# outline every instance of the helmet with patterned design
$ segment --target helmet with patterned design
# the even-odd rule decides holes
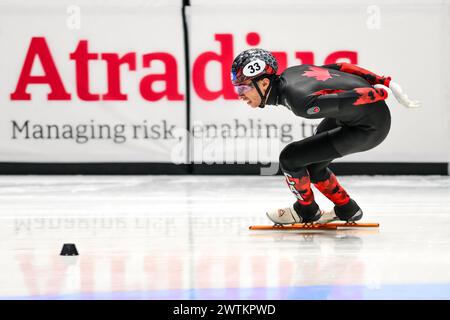
[[[237,92],[240,96],[255,88],[257,91],[261,100],[258,106],[264,108],[270,88],[271,88],[278,69],[278,63],[275,57],[269,51],[258,48],[253,48],[241,52],[234,60],[231,69],[231,79],[232,83],[235,87]],[[260,87],[257,83],[259,80],[264,78],[269,78],[269,83],[268,88],[262,92]]]
[[[248,80],[259,78],[265,75],[276,75],[278,68],[278,64],[276,58],[269,51],[258,48],[253,48],[241,52],[234,60],[231,69],[231,80],[234,85],[238,85]]]

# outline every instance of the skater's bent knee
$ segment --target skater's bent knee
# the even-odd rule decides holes
[[[296,152],[299,151],[291,145],[287,145],[281,152],[279,157],[279,161],[281,169],[285,172],[296,172],[303,171],[305,170],[306,164],[300,152]]]

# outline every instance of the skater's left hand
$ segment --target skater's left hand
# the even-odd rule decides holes
[[[421,105],[420,101],[416,100],[411,100],[403,91],[401,87],[397,82],[391,81],[389,85],[389,88],[399,103],[400,103],[404,106],[410,108],[419,108]],[[376,88],[383,87],[382,85],[375,85],[374,87]]]

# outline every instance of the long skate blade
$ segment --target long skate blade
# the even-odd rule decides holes
[[[303,224],[281,225],[274,225],[270,226],[266,225],[260,225],[250,226],[248,230],[335,230],[339,228],[378,228],[380,223],[362,223],[364,222],[357,223],[335,222],[334,223],[318,224]]]
[[[337,226],[325,224],[295,224],[291,225],[271,225],[273,226],[261,225],[251,226],[250,225],[249,230],[299,230],[336,230]]]
[[[354,228],[377,228],[379,227],[379,223],[375,223],[353,222],[331,222],[333,223],[328,223],[325,225],[329,225],[338,227],[344,227],[349,228],[347,227]]]

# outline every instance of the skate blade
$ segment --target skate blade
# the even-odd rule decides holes
[[[335,226],[339,228],[339,227],[362,228],[377,228],[379,227],[379,223],[373,223],[355,222],[330,222],[332,223],[327,223],[327,225],[331,225]]]
[[[326,224],[293,224],[291,225],[274,225],[270,226],[264,225],[259,225],[251,226],[250,225],[249,230],[336,230],[337,226],[330,225]]]
[[[289,225],[274,225],[270,226],[264,225],[260,225],[250,226],[248,230],[335,230],[339,228],[378,228],[380,223],[365,223],[359,222],[361,223],[347,222],[332,222],[334,223],[318,224],[303,224],[301,223]]]

